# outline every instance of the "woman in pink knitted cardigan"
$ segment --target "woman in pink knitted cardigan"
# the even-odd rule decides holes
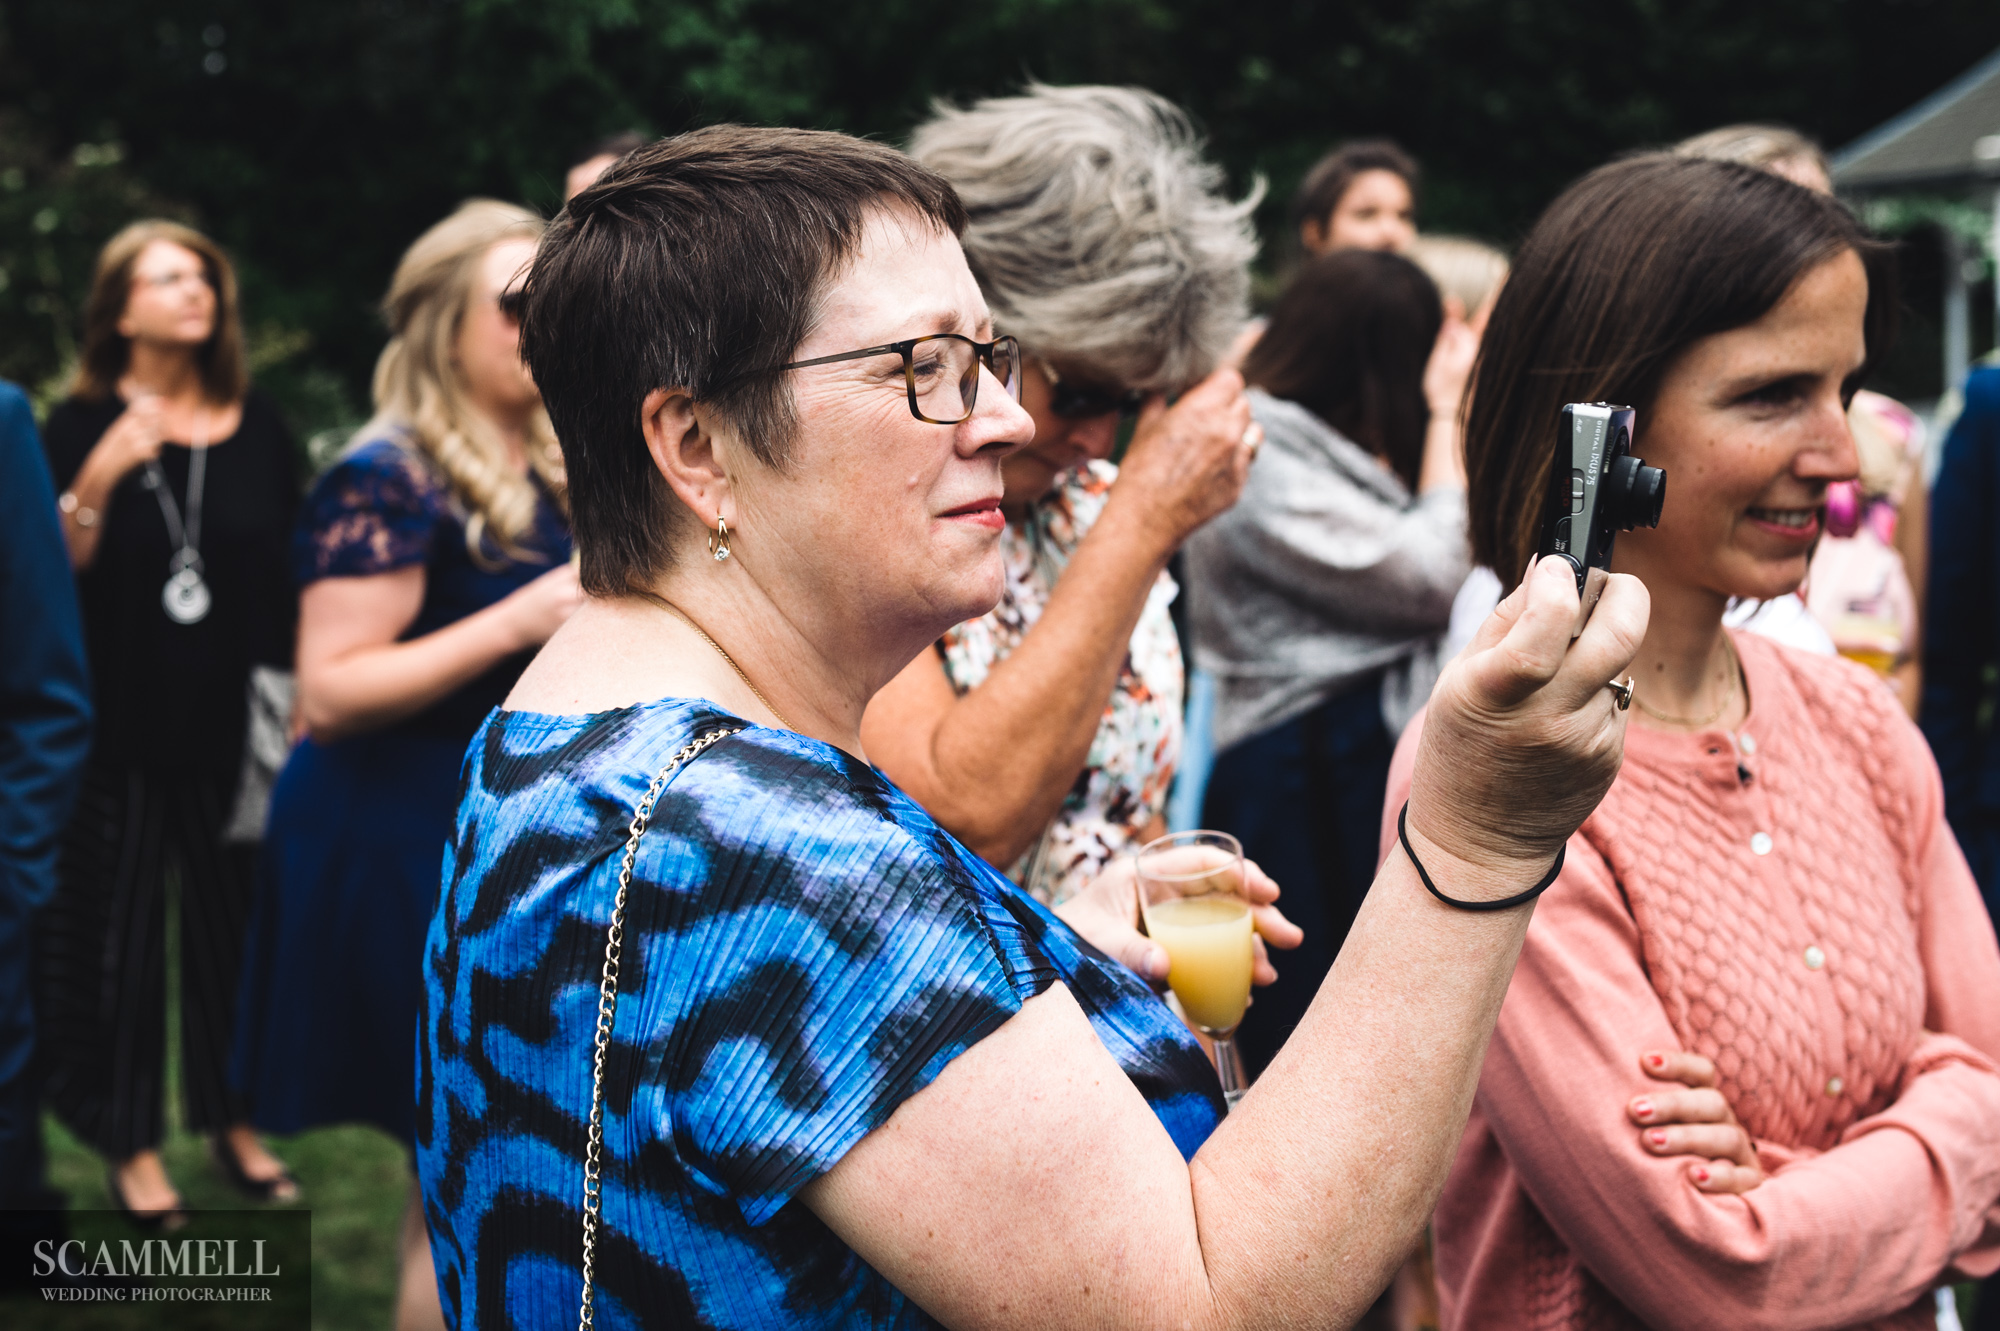
[[[2000,947],[1942,812],[1938,772],[1918,731],[1867,669],[1724,631],[1725,603],[1796,590],[1819,532],[1825,488],[1858,468],[1843,409],[1884,342],[1896,295],[1887,257],[1835,202],[1754,168],[1653,156],[1617,163],[1584,177],[1548,210],[1524,245],[1487,331],[1466,433],[1473,549],[1511,587],[1532,561],[1561,404],[1606,399],[1639,409],[1636,451],[1669,474],[1661,525],[1619,536],[1612,567],[1641,577],[1653,599],[1623,768],[1608,797],[1569,843],[1566,869],[1535,915],[1486,1060],[1472,1115],[1434,1221],[1447,1328],[1931,1328],[1935,1286],[2000,1268]],[[1384,846],[1390,848],[1421,726],[1410,728],[1392,771]]]

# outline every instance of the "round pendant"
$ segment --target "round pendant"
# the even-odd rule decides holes
[[[205,618],[211,607],[212,599],[211,594],[199,572],[191,567],[182,567],[166,581],[162,594],[162,602],[166,615],[177,623],[185,625],[196,623]]]

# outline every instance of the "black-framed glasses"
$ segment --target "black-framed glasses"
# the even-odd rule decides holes
[[[981,366],[987,368],[1015,401],[1019,400],[1022,359],[1017,340],[1004,336],[982,344],[960,334],[942,333],[780,365],[778,372],[892,354],[901,355],[910,410],[918,420],[951,426],[970,418],[976,406]]]
[[[1137,414],[1149,394],[1143,389],[1120,390],[1066,382],[1048,362],[1038,358],[1038,363],[1051,388],[1049,411],[1057,417],[1067,419],[1083,419],[1113,414],[1123,417]]]

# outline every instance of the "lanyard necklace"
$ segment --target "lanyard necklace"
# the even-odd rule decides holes
[[[155,494],[175,550],[169,561],[170,574],[162,590],[162,607],[172,621],[185,625],[197,624],[209,614],[213,597],[202,575],[203,565],[199,552],[208,439],[208,415],[205,407],[197,413],[192,437],[185,521],[157,459],[148,459],[143,484]]]

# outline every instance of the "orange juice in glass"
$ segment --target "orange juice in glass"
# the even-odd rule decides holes
[[[1146,932],[1167,951],[1170,962],[1168,981],[1190,1023],[1210,1038],[1226,1103],[1233,1109],[1247,1089],[1242,1063],[1232,1039],[1249,1001],[1254,959],[1252,915],[1245,891],[1242,849],[1234,837],[1218,831],[1189,831],[1158,838],[1137,851],[1137,885]]]

